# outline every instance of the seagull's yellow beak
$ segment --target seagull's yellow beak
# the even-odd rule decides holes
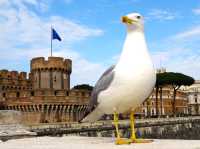
[[[122,16],[121,20],[123,23],[132,24],[135,22],[136,24],[136,21],[131,19],[126,16]]]

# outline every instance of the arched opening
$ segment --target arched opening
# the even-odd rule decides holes
[[[85,92],[80,93],[83,95],[81,96],[85,96]]]
[[[31,96],[34,96],[34,91],[31,91]]]
[[[56,82],[56,76],[54,76],[54,82]]]
[[[18,91],[16,94],[17,99],[19,96],[20,98],[20,93]]]
[[[6,93],[3,93],[3,97],[6,97]]]

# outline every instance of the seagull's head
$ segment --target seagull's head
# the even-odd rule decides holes
[[[143,17],[141,14],[137,13],[132,13],[125,16],[122,16],[121,21],[127,25],[129,29],[134,30],[143,30],[143,26],[144,22]]]

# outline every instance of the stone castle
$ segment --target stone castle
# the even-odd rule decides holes
[[[64,59],[60,57],[48,57],[48,61],[43,57],[37,57],[32,59],[30,64],[31,70],[28,76],[26,72],[21,72],[4,70],[0,70],[0,108],[6,110],[14,110],[21,111],[23,116],[23,123],[49,123],[69,121],[69,122],[81,120],[84,115],[88,107],[88,100],[90,96],[90,91],[84,90],[70,89],[70,75],[72,71],[72,61],[69,59]]]

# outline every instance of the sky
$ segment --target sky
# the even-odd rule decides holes
[[[60,56],[65,58],[69,58],[73,61],[71,86],[84,83],[94,85],[103,72],[112,65],[115,64],[120,55],[126,35],[126,29],[120,20],[121,16],[134,12],[138,12],[144,16],[145,22],[145,35],[149,51],[153,61],[155,68],[165,67],[167,71],[180,72],[200,80],[200,0],[169,0],[165,1],[157,0],[0,0],[0,69],[23,71],[30,72],[30,60],[34,57],[46,57],[50,56],[51,24],[63,40],[61,41],[53,40],[53,56]]]

